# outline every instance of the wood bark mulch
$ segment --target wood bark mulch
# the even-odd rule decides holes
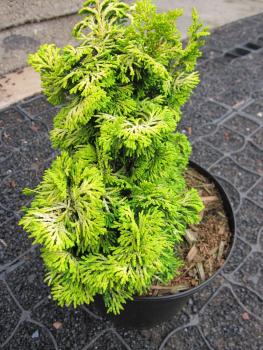
[[[223,206],[223,202],[218,190],[212,182],[190,167],[189,166],[184,175],[188,184],[188,190],[192,187],[197,189],[203,203],[205,207],[200,214],[200,220],[199,224],[190,225],[187,229],[183,240],[176,251],[176,255],[185,264],[178,269],[179,274],[174,277],[175,278],[166,285],[155,280],[148,293],[143,296],[161,296],[175,294],[195,287],[207,280],[223,266],[231,248],[230,240],[231,236],[231,232],[229,226],[228,219]]]

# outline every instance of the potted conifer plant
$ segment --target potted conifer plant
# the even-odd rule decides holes
[[[61,305],[73,303],[75,307],[80,304],[93,302],[95,296],[102,295],[107,312],[119,314],[127,300],[132,300],[135,293],[139,295],[148,290],[154,278],[164,282],[173,278],[182,262],[175,256],[174,247],[181,241],[187,225],[200,221],[198,213],[204,208],[196,189],[186,190],[186,182],[182,173],[188,162],[191,149],[186,136],[174,132],[180,115],[180,107],[184,105],[193,89],[198,83],[198,73],[194,71],[196,60],[201,54],[198,48],[205,43],[198,39],[209,34],[208,27],[200,30],[202,23],[198,23],[197,12],[193,9],[193,23],[188,32],[189,42],[184,49],[174,21],[184,12],[176,9],[159,15],[150,0],[140,0],[131,7],[116,0],[88,0],[79,13],[87,16],[73,29],[73,34],[80,43],[78,47],[67,46],[62,50],[52,45],[42,45],[38,52],[29,56],[29,64],[41,75],[42,85],[50,103],[64,106],[54,119],[54,129],[51,133],[52,145],[60,149],[61,153],[45,173],[43,180],[35,190],[25,189],[23,193],[36,195],[29,208],[24,208],[25,214],[20,223],[42,247],[42,256],[48,269],[47,280],[52,287],[53,298]],[[124,26],[127,19],[131,21],[130,25]]]

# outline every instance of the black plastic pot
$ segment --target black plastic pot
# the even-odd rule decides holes
[[[235,217],[229,198],[218,181],[207,171],[194,162],[190,161],[189,165],[196,170],[196,171],[210,180],[215,184],[223,200],[225,212],[227,213],[231,232],[232,233],[231,240],[232,247],[229,253],[225,263],[215,274],[199,286],[178,294],[174,295],[158,297],[134,297],[133,301],[129,300],[124,305],[124,310],[121,311],[119,315],[115,315],[112,313],[107,313],[107,309],[105,306],[102,295],[96,295],[94,302],[96,307],[103,317],[107,318],[114,323],[123,327],[139,329],[150,328],[169,320],[177,313],[181,310],[193,294],[203,288],[213,280],[220,272],[222,270],[232,254],[235,237]]]

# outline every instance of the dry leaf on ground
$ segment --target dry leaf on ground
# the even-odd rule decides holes
[[[242,317],[244,320],[249,320],[249,316],[248,313],[244,313],[243,312]]]
[[[56,322],[52,325],[57,329],[59,329],[62,325],[62,323],[60,322]]]

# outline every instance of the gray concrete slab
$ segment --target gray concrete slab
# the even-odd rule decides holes
[[[40,20],[40,23],[28,23],[0,31],[0,74],[5,74],[27,66],[28,53],[33,53],[38,49],[39,45],[46,43],[50,44],[54,43],[59,47],[63,47],[68,44],[75,45],[75,39],[70,35],[74,24],[81,20],[81,16],[75,15],[64,16],[69,11],[76,11],[81,8],[79,0],[72,2],[65,0],[62,5],[62,0],[55,1],[47,0],[41,2],[32,0],[15,2],[0,0],[0,19],[1,24],[4,18],[8,18],[11,24],[21,23],[28,20],[29,16],[33,20]],[[184,15],[177,20],[178,29],[182,34],[182,38],[187,37],[187,30],[192,22],[191,16],[193,7],[196,7],[199,17],[199,19],[203,21],[205,26],[209,25],[213,29],[234,21],[263,12],[263,0],[153,0],[153,1],[159,12],[162,12],[177,8],[184,8]],[[6,79],[2,79],[0,89],[0,108],[3,108],[10,104],[18,102],[20,98],[16,98],[16,92],[11,90],[20,82],[14,80],[15,85],[5,84]],[[31,94],[41,91],[40,82],[39,77],[37,82],[25,89]],[[59,12],[63,17],[47,20],[41,20],[53,14],[57,16]],[[124,2],[131,4],[134,0],[125,0]],[[31,76],[30,68],[24,71]],[[10,3],[13,3],[13,11],[10,10]],[[29,12],[26,15],[27,7]],[[24,80],[31,81],[31,78]],[[13,80],[17,76],[12,76]],[[10,96],[8,100],[5,96]],[[18,10],[19,3],[21,5]],[[25,85],[20,89],[24,89]],[[16,17],[18,13],[20,16]]]
[[[193,7],[195,7],[197,11],[200,20],[202,20],[206,26],[209,25],[211,29],[214,29],[228,23],[263,12],[263,0],[182,0],[154,0],[153,3],[156,4],[158,10],[161,12],[176,8],[184,8],[184,15],[177,20],[178,29],[182,34],[183,38],[187,37],[187,30],[193,21],[191,16]]]
[[[0,80],[0,109],[3,109],[17,102],[35,94],[41,92],[41,83],[39,73],[37,73],[30,67],[26,67],[16,72],[10,73],[1,79]]]
[[[8,28],[15,26],[21,25],[28,22],[38,22],[43,20],[50,19],[67,15],[75,13],[81,8],[84,1],[82,0],[55,0],[57,1],[49,0],[0,0],[0,30]]]
[[[82,17],[76,14],[68,16],[37,23],[30,23],[20,26],[11,28],[0,32],[0,74],[4,74],[21,68],[27,65],[28,55],[37,51],[40,45],[47,43],[50,44],[54,43],[58,47],[62,48],[68,44],[71,45],[75,45],[75,38],[71,35],[74,25],[80,21]]]

